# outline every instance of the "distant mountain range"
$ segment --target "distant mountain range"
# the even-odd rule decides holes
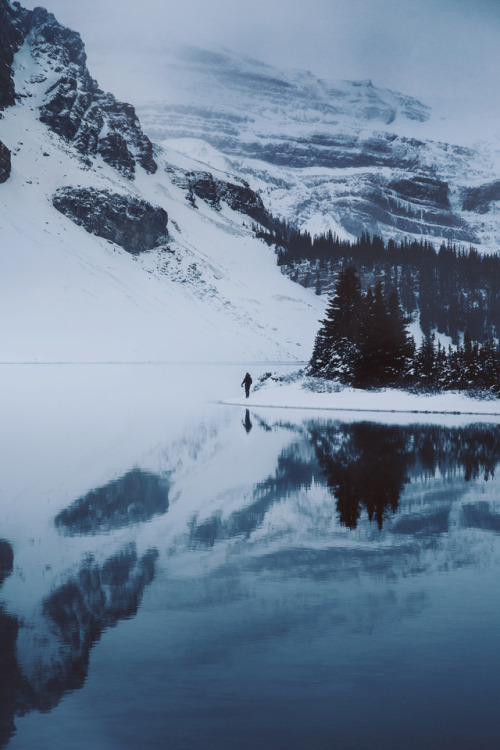
[[[442,239],[497,249],[500,244],[500,226],[496,206],[500,198],[500,170],[495,165],[496,155],[493,146],[464,147],[432,140],[423,133],[433,133],[431,108],[413,98],[373,86],[370,81],[324,81],[304,71],[284,71],[225,52],[214,53],[187,47],[165,54],[164,73],[168,81],[169,100],[140,106],[139,111],[143,125],[150,138],[197,157],[211,167],[223,164],[261,193],[267,209],[313,233],[331,230],[343,238],[356,239],[363,231],[398,240],[406,236],[431,240],[438,245]]]

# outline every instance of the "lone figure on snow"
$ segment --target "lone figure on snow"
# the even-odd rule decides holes
[[[247,397],[248,399],[250,391],[250,387],[253,381],[249,373],[247,372],[241,384],[241,387],[245,386],[246,399]]]

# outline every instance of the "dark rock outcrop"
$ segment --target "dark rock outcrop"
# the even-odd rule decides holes
[[[4,182],[9,178],[11,170],[11,157],[9,149],[0,141],[0,184]]]
[[[477,187],[465,189],[462,208],[466,211],[473,211],[482,214],[489,213],[492,202],[500,201],[500,180],[499,180]]]
[[[61,74],[57,81],[48,89],[45,102],[40,110],[40,119],[61,136],[74,144],[78,151],[87,156],[100,155],[104,161],[131,178],[134,174],[136,161],[148,172],[153,173],[158,169],[153,157],[153,146],[142,131],[133,106],[117,101],[113,95],[102,91],[87,69],[85,48],[79,34],[61,26],[50,13],[39,7],[32,14],[28,38],[34,58],[44,58],[48,66]]]
[[[25,30],[25,22],[29,12],[17,7],[13,8],[7,0],[0,0],[0,111],[6,107],[11,106],[15,103],[15,91],[12,73],[12,65],[15,53],[23,43]]]
[[[224,203],[231,209],[248,216],[267,227],[270,217],[264,206],[261,197],[244,182],[240,184],[228,182],[214,177],[211,172],[191,171],[182,174],[173,176],[173,182],[184,188],[187,192],[188,199],[194,202],[195,196],[217,209]]]
[[[345,195],[331,196],[329,207],[346,229],[355,236],[360,236],[364,230],[374,234],[383,234],[382,228],[391,227],[399,233],[440,237],[467,243],[475,242],[477,238],[472,227],[468,225],[460,215],[454,212],[450,204],[448,184],[444,181],[419,175],[389,180],[382,174],[368,173],[357,177],[356,198],[351,194],[349,183],[344,185]],[[342,186],[340,179],[338,185]]]
[[[247,185],[240,185],[228,182],[221,182],[220,185],[221,190],[220,195],[220,200],[223,200],[231,209],[247,215],[259,222],[266,225],[269,219],[269,216],[259,195],[255,192]]]
[[[450,210],[449,191],[448,183],[441,180],[419,176],[412,176],[412,177],[395,180],[389,183],[389,189],[394,191],[397,197],[403,200],[410,201],[415,204],[419,204],[428,207],[432,206],[438,209],[446,211]]]
[[[116,243],[130,253],[136,254],[150,250],[162,244],[168,236],[168,215],[164,209],[150,204],[144,200],[130,196],[91,188],[64,187],[57,191],[53,197],[52,201],[55,208],[90,233]]]
[[[31,86],[44,85],[48,78],[57,79],[47,88],[44,101],[40,108],[40,120],[77,149],[85,158],[101,156],[104,161],[131,179],[138,164],[151,174],[158,168],[153,157],[153,146],[142,130],[133,105],[120,102],[111,94],[102,91],[87,69],[85,48],[79,34],[60,25],[52,14],[40,7],[28,12],[17,5],[12,6],[5,0],[0,0],[0,110],[15,103],[15,94],[12,76],[12,65],[15,52],[25,41],[29,44],[32,56],[39,69],[27,83]]]

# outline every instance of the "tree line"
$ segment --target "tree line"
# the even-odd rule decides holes
[[[352,265],[340,271],[323,320],[316,336],[308,371],[312,375],[338,380],[344,384],[364,388],[391,386],[431,390],[437,389],[489,391],[496,394],[500,394],[500,350],[489,337],[482,342],[475,341],[467,330],[458,346],[447,349],[436,342],[434,335],[424,336],[418,347],[407,329],[408,318],[402,309],[396,287],[388,288],[380,281],[362,292],[360,277]]]
[[[405,316],[418,317],[423,332],[427,337],[435,330],[450,337],[453,344],[458,345],[467,329],[472,340],[484,343],[491,339],[500,339],[500,256],[481,254],[473,247],[463,248],[451,243],[443,244],[437,249],[427,240],[397,242],[391,239],[386,242],[380,237],[364,233],[354,242],[341,239],[330,231],[314,237],[279,219],[271,218],[267,229],[255,228],[257,235],[275,247],[278,263],[286,274],[305,286],[315,287],[318,294],[332,289],[339,270],[351,266],[357,269],[364,290],[377,279],[383,280],[385,286],[396,289]]]

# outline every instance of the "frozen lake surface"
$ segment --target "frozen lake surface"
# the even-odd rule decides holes
[[[256,380],[269,366],[38,365],[1,367],[0,494],[0,746],[15,750],[134,750],[140,748],[186,750],[312,750],[489,749],[498,745],[498,676],[500,669],[500,488],[496,474],[500,453],[500,428],[494,421],[452,424],[406,417],[401,424],[333,413],[263,408],[219,403],[241,398],[240,383],[247,369]]]

